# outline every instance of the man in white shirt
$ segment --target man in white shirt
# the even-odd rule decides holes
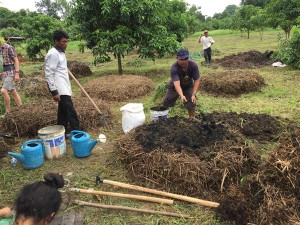
[[[58,102],[57,123],[59,125],[63,125],[68,133],[68,125],[70,126],[70,130],[80,130],[79,122],[77,114],[74,108],[73,103],[71,98],[72,94],[71,86],[69,78],[67,64],[67,60],[65,55],[65,51],[67,47],[69,37],[67,33],[62,30],[55,30],[53,37],[54,43],[54,47],[49,50],[45,58],[46,62],[45,67],[45,76],[48,87],[55,101]]]
[[[202,43],[203,48],[204,52],[204,56],[206,61],[206,65],[209,66],[211,62],[211,46],[215,41],[209,36],[208,35],[208,31],[206,30],[205,29],[204,34],[206,36],[202,36],[202,33],[200,36],[198,40],[198,43]]]

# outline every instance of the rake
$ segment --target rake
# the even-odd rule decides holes
[[[109,115],[105,114],[103,114],[95,103],[89,95],[85,90],[83,87],[75,77],[69,69],[68,71],[69,75],[75,82],[81,90],[90,101],[93,105],[96,110],[98,111],[99,115],[100,125],[104,127],[104,126],[107,127],[109,125],[111,125],[111,117]]]

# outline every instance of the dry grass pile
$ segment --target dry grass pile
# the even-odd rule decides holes
[[[209,200],[220,202],[221,206],[216,211],[218,217],[225,224],[287,224],[292,224],[292,221],[299,221],[299,199],[300,173],[299,152],[300,147],[298,139],[300,132],[298,128],[284,132],[279,120],[274,126],[269,126],[265,129],[258,129],[254,135],[251,131],[250,126],[259,123],[261,127],[274,123],[276,119],[262,115],[243,114],[239,115],[245,122],[245,131],[238,121],[236,114],[217,114],[207,115],[206,121],[198,121],[181,118],[173,118],[163,119],[138,127],[120,140],[119,158],[128,165],[129,175],[137,184]],[[278,148],[271,152],[266,161],[262,160],[258,150],[265,144],[269,145],[273,141],[278,141]],[[279,139],[273,138],[283,132],[286,133]],[[267,137],[268,133],[270,137],[265,139],[258,137],[260,132],[262,137]],[[246,140],[254,138],[255,142]]]
[[[231,70],[233,71],[225,71],[227,72],[209,74],[208,76],[202,77],[200,79],[200,89],[208,93],[218,96],[228,96],[237,97],[243,94],[247,93],[260,91],[262,87],[266,85],[264,79],[259,75],[255,72],[251,71]]]
[[[144,96],[148,94],[155,89],[155,83],[150,79],[142,76],[134,75],[111,75],[109,76],[101,77],[90,81],[85,85],[85,89],[89,94],[92,97],[110,101],[125,101],[132,100]]]
[[[300,133],[300,126],[290,125],[286,129],[279,142],[279,144],[275,150],[269,153],[267,158],[261,166],[259,177],[260,182],[264,190],[264,202],[259,208],[259,212],[261,216],[262,220],[265,224],[271,224],[271,222],[278,221],[278,224],[292,224],[296,221],[300,222],[300,139],[299,141]]]
[[[10,151],[12,151],[12,149],[14,146],[14,144],[8,144],[4,139],[0,139],[0,159],[7,156],[7,152]]]
[[[88,64],[89,63],[84,62],[74,61],[68,61],[68,67],[69,69],[76,78],[86,76],[88,76],[92,74],[92,72]]]
[[[138,127],[121,141],[121,157],[126,163],[130,165],[131,173],[136,179],[152,181],[165,189],[178,193],[187,194],[194,196],[215,198],[214,192],[219,192],[230,185],[232,182],[236,183],[245,173],[249,173],[255,167],[258,156],[255,153],[245,142],[241,137],[235,137],[224,126],[211,123],[204,123],[200,121],[196,124],[194,120],[178,117],[164,119]]]
[[[21,78],[17,85],[17,87],[20,93],[25,93],[23,94],[27,97],[36,97],[40,98],[43,97],[47,98],[51,98],[51,94],[50,93],[48,87],[44,78],[40,76],[37,76],[33,77]]]
[[[214,60],[214,64],[220,65],[227,68],[236,69],[248,69],[260,67],[268,65],[271,65],[270,56],[271,53],[269,52],[262,53],[257,51],[248,51],[246,52],[240,52],[236,54],[230,55],[223,58]]]
[[[2,122],[3,129],[7,132],[19,136],[28,136],[30,137],[38,135],[38,130],[44,127],[56,124],[57,104],[54,100],[50,99],[48,100],[46,99],[41,101],[37,101],[30,104],[25,104],[18,108],[14,108],[12,112],[5,116]],[[73,103],[78,115],[79,119],[81,125],[84,130],[91,130],[96,129],[100,127],[99,113],[95,110],[93,104],[88,104],[89,100],[85,98],[73,98]],[[96,104],[102,112],[108,115],[111,115],[110,107],[100,100],[94,100]]]

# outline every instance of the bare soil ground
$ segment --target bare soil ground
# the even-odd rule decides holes
[[[246,69],[257,68],[270,65],[273,63],[270,59],[272,52],[268,52],[263,53],[256,51],[248,51],[246,52],[240,52],[236,54],[230,55],[223,58],[214,60],[213,64],[215,64],[226,68],[233,69]]]

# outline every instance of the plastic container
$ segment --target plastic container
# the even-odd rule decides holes
[[[47,159],[56,159],[62,157],[66,152],[65,131],[65,130],[64,126],[60,125],[53,125],[55,126],[51,126],[43,128],[38,131],[38,135],[39,137],[43,142],[44,147],[45,155]]]
[[[169,111],[166,107],[162,106],[157,106],[150,108],[150,114],[151,120],[156,120],[164,118],[167,118],[168,117],[168,113]]]

